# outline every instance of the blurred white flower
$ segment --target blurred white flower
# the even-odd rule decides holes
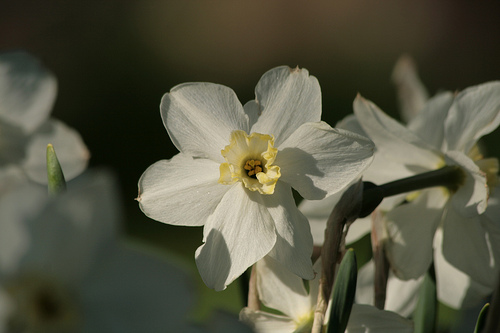
[[[399,103],[399,112],[403,120],[407,123],[416,116],[424,107],[429,98],[427,90],[419,78],[415,63],[411,57],[407,55],[404,55],[399,58],[394,67],[392,75],[392,80],[396,87]]]
[[[439,299],[450,306],[473,305],[492,291],[499,271],[498,262],[500,258],[500,220],[491,213],[498,208],[492,207],[486,210],[489,195],[492,206],[496,205],[492,198],[498,196],[497,185],[498,162],[496,158],[485,159],[479,151],[477,142],[480,138],[496,129],[500,122],[500,82],[492,82],[468,88],[456,95],[448,92],[438,94],[427,102],[422,110],[405,127],[386,115],[372,103],[358,96],[354,103],[355,116],[364,131],[376,143],[377,150],[374,162],[366,174],[367,179],[380,183],[438,169],[446,165],[459,166],[464,178],[456,190],[433,188],[406,195],[400,195],[388,201],[393,208],[385,214],[387,238],[388,257],[395,272],[402,279],[417,279],[425,273],[433,261],[436,268]]]
[[[358,177],[371,161],[373,146],[370,140],[352,133],[332,128],[321,120],[321,94],[318,81],[305,70],[278,67],[264,74],[256,86],[256,98],[242,106],[231,89],[221,85],[206,83],[186,83],[175,87],[163,97],[161,104],[162,119],[171,139],[181,153],[168,160],[159,161],[146,170],[139,182],[139,202],[144,214],[156,220],[175,225],[204,226],[203,245],[196,250],[196,261],[203,280],[211,288],[222,290],[250,266],[266,255],[271,256],[300,277],[311,280],[314,276],[310,257],[312,252],[312,238],[306,218],[298,210],[292,197],[291,186],[308,199],[320,199],[340,191]]]
[[[19,52],[0,53],[0,169],[12,164],[21,167],[28,177],[39,183],[47,183],[45,150],[48,143],[52,143],[56,149],[60,163],[67,179],[72,179],[83,171],[86,167],[89,156],[89,152],[78,133],[61,122],[49,117],[57,92],[57,85],[55,76],[42,66],[37,59],[27,53]]]
[[[311,332],[318,295],[320,274],[309,282],[309,292],[305,288],[303,280],[297,276],[292,274],[281,265],[271,258],[266,257],[257,263],[256,267],[257,275],[257,288],[260,300],[267,307],[281,312],[282,314],[271,313],[264,311],[255,311],[245,307],[240,313],[240,320],[250,325],[259,333],[273,332],[288,333],[304,333]],[[351,333],[372,332],[413,332],[413,323],[392,312],[379,310],[371,306],[354,304],[351,312],[346,331]],[[321,272],[321,264],[319,260],[315,263],[315,270]]]
[[[394,221],[388,223],[388,231],[394,241],[391,247],[392,261],[399,270],[399,275],[408,281],[401,281],[391,273],[389,277],[386,304],[386,308],[407,316],[411,313],[422,277],[432,259],[437,267],[438,291],[439,299],[450,306],[457,308],[468,304],[473,305],[491,292],[497,275],[499,254],[498,239],[500,234],[498,204],[498,190],[491,189],[486,213],[480,215],[472,210],[472,217],[457,217],[457,210],[447,202],[449,194],[440,189],[422,191],[409,197],[405,195],[385,199],[380,206],[381,210],[387,212],[404,200],[411,200],[411,205],[405,204],[389,215]],[[422,166],[417,153],[412,150],[413,144],[404,143],[399,149],[386,149],[389,143],[397,146],[402,141],[425,142],[423,150],[428,150],[440,159],[453,149],[470,156],[462,159],[472,161],[478,166],[470,166],[483,176],[476,176],[479,183],[479,200],[485,202],[485,177],[490,186],[495,187],[497,180],[497,159],[483,159],[477,148],[477,139],[498,127],[498,82],[467,89],[456,97],[450,92],[440,94],[429,100],[428,93],[418,77],[415,66],[409,57],[403,56],[395,65],[393,79],[397,87],[401,115],[408,123],[407,129],[384,116],[379,120],[360,115],[366,127],[376,126],[379,121],[385,123],[376,130],[386,136],[385,141],[381,143],[374,139],[377,146],[373,163],[363,175],[363,179],[379,184],[433,169],[431,164]],[[315,245],[322,245],[326,221],[339,196],[335,195],[320,201],[304,200],[298,207],[310,221]],[[357,301],[373,305],[373,270],[371,264],[360,271],[361,287],[358,282]],[[351,227],[346,239],[347,243],[355,241],[371,230],[370,217],[356,220]],[[368,135],[353,114],[336,125],[362,135]],[[443,255],[443,229],[444,225],[455,231],[449,232],[444,249],[447,255]],[[356,105],[372,105],[358,98]],[[372,111],[375,118],[380,116],[380,111]],[[402,273],[416,268],[412,274]],[[427,198],[432,192],[437,198]],[[427,218],[423,213],[431,214]]]
[[[187,275],[166,260],[137,251],[118,242],[116,226],[119,216],[116,193],[107,173],[82,176],[69,183],[68,191],[56,197],[49,197],[45,189],[28,182],[0,197],[0,332],[166,332],[192,332],[185,322],[187,312],[192,304],[193,296]]]

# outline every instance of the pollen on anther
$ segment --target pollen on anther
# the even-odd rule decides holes
[[[250,159],[251,160],[247,160],[245,164],[244,169],[247,170],[247,175],[252,178],[256,178],[256,174],[263,171],[262,167],[261,166],[262,164],[260,160],[256,160]]]

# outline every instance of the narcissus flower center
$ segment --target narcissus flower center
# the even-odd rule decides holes
[[[257,179],[256,174],[260,172],[262,172],[262,162],[259,160],[249,159],[251,160],[247,160],[245,164],[244,169],[247,170],[247,174],[249,177]]]
[[[262,194],[273,194],[276,183],[281,175],[279,166],[273,165],[278,152],[277,148],[274,148],[274,137],[270,135],[255,133],[248,135],[245,131],[239,130],[231,132],[230,143],[221,152],[226,162],[220,165],[220,174],[219,183],[226,185],[233,184],[238,181],[242,182],[246,188],[252,191],[257,191]]]

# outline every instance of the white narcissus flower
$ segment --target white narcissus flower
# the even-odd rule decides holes
[[[67,180],[74,178],[86,168],[89,157],[89,153],[79,134],[61,122],[49,117],[57,92],[57,84],[55,76],[42,66],[37,59],[25,52],[12,52],[0,54],[0,168],[15,165],[21,167],[28,177],[39,183],[47,183],[46,164],[46,145],[52,143],[56,150],[61,165]]]
[[[462,224],[473,229],[449,236],[458,236],[452,244],[462,248],[462,244],[471,244],[470,239],[463,243],[457,239],[470,232],[471,239],[477,244],[476,251],[458,250],[453,246],[447,246],[448,255],[456,258],[451,262],[459,263],[461,254],[467,253],[465,262],[474,263],[479,256],[475,257],[481,251],[482,260],[478,260],[479,266],[459,269],[445,259],[442,252],[442,229],[438,228],[432,242],[437,216],[433,222],[423,222],[420,213],[426,208],[441,207],[443,196],[438,192],[439,201],[427,207],[425,201],[417,207],[410,206],[411,211],[399,213],[400,219],[407,219],[410,215],[414,217],[413,221],[409,221],[403,226],[405,232],[398,235],[398,225],[393,224],[393,233],[406,239],[401,245],[414,241],[411,246],[402,251],[401,247],[393,247],[394,253],[403,255],[399,263],[411,269],[415,260],[405,261],[415,248],[419,249],[413,259],[423,261],[425,268],[429,259],[429,253],[422,257],[422,239],[428,239],[426,251],[432,251],[431,243],[434,247],[434,262],[440,272],[437,276],[438,282],[438,293],[440,300],[453,307],[457,308],[465,304],[475,304],[492,291],[492,282],[496,275],[492,270],[496,270],[498,266],[498,251],[497,246],[490,247],[490,243],[499,244],[495,239],[500,235],[498,228],[498,190],[493,189],[488,200],[488,207],[485,214],[479,215]],[[432,146],[439,151],[444,140],[445,120],[453,97],[451,93],[445,93],[437,96],[428,103],[428,93],[419,79],[412,61],[409,57],[401,57],[394,68],[393,79],[397,87],[402,118],[409,122],[409,128],[424,140],[430,141]],[[386,304],[386,308],[407,316],[411,313],[423,275],[416,277],[417,273],[412,275],[417,279],[400,280],[391,273],[389,277]],[[305,200],[298,207],[309,219],[315,244],[322,245],[325,225],[329,214],[339,198],[332,197],[316,202]],[[364,174],[363,179],[380,184],[413,174],[404,169],[413,167],[397,162],[389,166],[387,157],[376,152],[373,163]],[[373,265],[370,264],[360,270],[356,298],[358,302],[373,304]],[[370,217],[359,219],[352,225],[347,237],[348,243],[358,239],[371,230]],[[364,135],[366,133],[354,116],[349,116],[336,126]],[[388,211],[407,196],[403,195],[384,200],[380,206],[383,211]],[[485,170],[489,173],[490,183],[494,184],[496,179],[496,160],[489,159],[478,164],[489,164],[490,170]],[[428,225],[431,231],[423,229],[422,225],[414,227],[428,233],[426,237],[413,235],[412,224]],[[487,273],[478,281],[466,274],[465,271],[481,274],[483,265],[488,265]],[[413,194],[414,205],[423,199],[416,200]],[[410,154],[406,153],[398,156],[404,158]],[[419,266],[418,271],[423,273],[423,268]],[[472,119],[474,111],[469,110]],[[444,211],[439,209],[437,215]],[[398,155],[395,151],[393,158]],[[448,215],[447,219],[454,219]],[[461,216],[462,221],[467,220]]]
[[[260,299],[265,306],[281,312],[283,314],[276,314],[264,311],[255,311],[245,307],[240,313],[240,320],[250,325],[259,333],[273,332],[286,333],[306,333],[311,331],[318,295],[320,274],[316,276],[314,280],[309,281],[309,293],[305,288],[303,280],[297,276],[292,274],[281,265],[271,258],[266,257],[256,264],[257,279],[257,288]],[[390,311],[383,311],[371,306],[354,304],[352,309],[346,331],[350,333],[372,332],[413,332],[413,323]],[[314,264],[317,272],[321,271],[321,264],[319,260]]]
[[[103,174],[83,175],[68,184],[68,191],[55,197],[48,197],[46,188],[28,183],[11,190],[0,198],[0,332],[162,332],[166,331],[185,332],[194,332],[186,323],[186,315],[194,300],[187,274],[161,258],[149,255],[118,242],[116,229],[119,216],[116,193],[107,174]]]
[[[377,150],[374,162],[366,174],[368,179],[382,183],[441,168],[446,165],[458,166],[462,172],[462,180],[455,191],[442,188],[434,188],[396,197],[393,202],[393,208],[385,215],[388,238],[387,247],[389,260],[397,275],[403,279],[416,279],[423,275],[434,260],[436,272],[439,299],[451,307],[472,306],[492,291],[499,271],[498,261],[500,257],[500,220],[490,213],[496,209],[494,197],[499,196],[496,190],[498,167],[497,158],[485,159],[480,153],[476,143],[480,138],[496,129],[500,122],[500,82],[491,82],[468,88],[456,95],[449,93],[442,93],[430,99],[422,110],[405,127],[386,115],[372,103],[358,96],[354,103],[355,114],[362,128],[376,144]],[[489,195],[492,207],[486,209]],[[408,203],[394,206],[404,200]]]
[[[311,280],[314,276],[310,257],[312,252],[312,239],[307,219],[297,210],[290,187],[294,187],[304,198],[320,199],[340,191],[358,177],[371,161],[373,146],[369,139],[343,130],[333,129],[321,120],[321,95],[319,83],[307,70],[279,67],[264,73],[256,88],[256,98],[242,106],[231,89],[221,85],[209,83],[189,83],[178,85],[163,97],[160,108],[164,124],[171,139],[180,152],[170,160],[159,161],[146,170],[139,182],[139,206],[147,216],[165,223],[190,226],[204,226],[203,245],[196,250],[196,262],[204,282],[211,288],[222,290],[255,262],[268,255],[280,262],[300,277]]]
[[[406,121],[413,119],[423,108],[429,97],[427,90],[420,80],[414,63],[411,57],[404,55],[395,63],[392,78],[397,90],[400,107],[400,115]],[[418,291],[424,276],[417,279],[401,280],[390,271],[388,277],[385,304],[384,309],[393,311],[405,317],[412,316],[418,297]],[[299,209],[309,220],[315,246],[323,246],[326,222],[333,208],[340,199],[341,193],[338,193],[322,200],[313,201],[309,200],[303,200],[298,207]],[[375,266],[372,259],[358,271],[358,279],[356,291],[356,303],[374,305],[374,288]],[[346,244],[351,244],[372,231],[372,220],[369,216],[364,218],[358,218],[350,227],[346,237]],[[342,128],[366,136],[364,131],[353,114],[337,123],[336,128]],[[381,173],[390,174],[390,170],[377,170],[371,174],[370,166],[363,176],[364,180],[380,183],[386,180],[377,179]],[[395,201],[386,199],[380,206],[385,207],[393,205]],[[374,158],[377,159],[377,153]]]

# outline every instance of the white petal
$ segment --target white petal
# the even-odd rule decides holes
[[[48,199],[45,189],[30,183],[24,183],[24,184],[2,195],[0,202],[0,276],[5,277],[19,269],[23,257],[29,250],[31,239],[27,221],[36,217],[43,209],[47,203]]]
[[[440,150],[443,148],[444,136],[444,126],[445,120],[448,114],[448,111],[454,99],[454,95],[450,92],[446,92],[437,95],[429,100],[422,109],[408,124],[408,129],[415,133],[423,140],[436,150]]]
[[[363,174],[363,180],[372,182],[376,184],[382,184],[393,181],[399,179],[409,177],[414,175],[419,172],[417,172],[413,169],[406,166],[403,161],[397,160],[392,160],[392,156],[386,155],[378,151],[376,146],[374,157],[372,162],[365,172]]]
[[[494,232],[495,238],[499,237],[499,226],[492,222],[485,214],[467,218],[463,216],[455,210],[453,206],[450,206],[445,215],[443,225],[443,239],[442,250],[444,259],[457,269],[468,275],[473,281],[493,289],[497,280],[499,269],[494,257],[491,246],[490,235],[484,227],[482,221],[492,226],[490,230]],[[498,255],[498,249],[499,245],[493,243]]]
[[[458,150],[467,153],[481,137],[491,132],[497,128],[500,123],[500,81],[495,81],[467,88],[457,95],[450,109],[449,114],[445,124],[445,138],[448,150]]]
[[[139,181],[139,194],[138,199],[141,210],[149,217],[161,222],[176,225],[199,226],[204,225],[209,215],[213,212],[223,196],[231,186],[219,184],[219,165],[208,159],[196,159],[181,153],[168,160],[161,160],[152,165],[144,172]]]
[[[417,279],[402,280],[398,278],[391,272],[389,272],[389,277],[387,285],[387,290],[385,306],[386,310],[395,312],[405,317],[410,317],[413,313],[416,307],[419,295],[419,291],[423,278],[423,276]]]
[[[485,211],[487,205],[488,191],[486,176],[472,160],[459,151],[448,151],[446,154],[446,165],[457,165],[461,167],[465,175],[464,183],[451,197],[451,201],[455,209],[464,216],[471,217],[481,214]]]
[[[309,222],[313,239],[314,245],[322,246],[324,241],[324,234],[326,227],[326,222],[333,209],[340,199],[340,198],[344,191],[341,191],[324,199],[320,200],[309,200],[305,199],[300,203],[298,207],[301,212],[306,216]]]
[[[254,100],[249,100],[244,106],[244,110],[247,115],[248,115],[249,119],[250,128],[256,123],[259,118],[261,114],[261,111],[260,106],[258,102]]]
[[[389,237],[387,244],[387,255],[393,269],[398,277],[405,280],[418,278],[424,274],[428,269],[432,261],[432,244],[435,231],[441,219],[446,198],[441,188],[424,191],[413,201],[395,208],[386,214],[387,230]]]
[[[273,195],[263,197],[265,204],[275,223],[277,236],[275,245],[269,254],[273,258],[282,264],[292,272],[305,279],[311,279],[315,276],[312,267],[311,257],[313,249],[313,243],[309,224],[306,217],[298,210],[295,204],[290,187],[282,182],[278,182]]]
[[[307,218],[310,224],[313,241],[315,246],[321,246],[323,245],[327,220],[336,204],[337,204],[344,191],[341,191],[322,200],[309,200],[305,199],[299,204],[298,208]],[[346,244],[352,243],[358,240],[371,231],[371,220],[368,216],[367,218],[357,219],[350,227],[346,237]]]
[[[260,311],[254,311],[247,308],[243,308],[240,313],[240,320],[249,325],[258,333],[291,333],[296,329],[296,325],[293,320],[284,316],[277,315]]]
[[[237,183],[225,194],[217,208],[208,219],[204,228],[204,244],[196,250],[196,262],[202,278],[207,286],[218,291],[223,289],[238,277],[249,267],[269,253],[276,242],[276,234],[274,222],[266,207],[260,202],[262,194],[246,190],[241,183]]]
[[[26,148],[26,157],[23,162],[23,166],[28,176],[35,181],[43,184],[47,184],[46,148],[49,143],[53,144],[55,150],[66,180],[71,180],[83,172],[86,168],[90,155],[81,137],[78,132],[59,121],[52,119],[39,126],[31,137]]]
[[[313,267],[315,274],[315,275],[314,279],[309,281],[309,302],[311,310],[316,308],[319,291],[319,279],[321,278],[322,272],[322,264],[321,257],[319,257],[314,263]]]
[[[368,168],[363,172],[363,180],[374,182],[376,184],[383,184],[394,180],[411,176],[416,172],[407,168],[402,162],[389,159],[384,155],[377,151],[377,147],[375,147],[375,153],[372,162]],[[336,127],[344,129],[368,137],[358,121],[354,114],[351,114],[338,123],[337,123]],[[381,203],[380,207],[387,210],[404,200],[404,195],[402,196],[394,196],[386,199]]]
[[[292,273],[284,266],[269,256],[267,256],[256,263],[257,277],[257,285],[259,297],[265,306],[275,309],[280,311],[292,319],[296,320],[310,313],[313,309],[310,307],[309,296],[304,286],[303,279]]]
[[[260,109],[260,116],[255,124],[252,127],[250,131],[265,134],[272,134],[275,138],[275,146],[278,146],[292,134],[298,127],[307,122],[315,122],[320,121],[321,115],[321,90],[317,79],[313,76],[309,76],[309,72],[305,69],[293,69],[286,66],[282,66],[273,69],[267,72],[262,76],[257,85],[255,90],[256,96],[256,101],[259,105]]]
[[[396,180],[413,176],[419,172],[411,167],[408,168],[402,161],[396,160],[391,160],[392,156],[387,156],[378,152],[376,148],[374,156],[373,162],[363,174],[363,180],[372,182],[379,185],[394,181]],[[403,202],[408,194],[406,192],[402,194],[384,198],[379,207],[380,210],[388,211]],[[422,172],[429,171],[418,168]]]
[[[162,332],[167,326],[169,331],[185,332],[188,312],[194,303],[194,292],[188,275],[167,261],[121,245],[111,244],[104,248],[96,260],[92,271],[83,283],[79,294],[83,308],[84,326],[83,331],[90,332],[114,331],[118,326],[127,332]]]
[[[1,183],[0,192],[0,198],[5,194],[17,188],[21,185],[26,183],[28,180],[25,174],[22,169],[18,165],[11,164],[0,168],[0,185]]]
[[[350,315],[347,327],[346,332],[351,333],[375,333],[379,332],[383,333],[388,332],[400,333],[405,332],[413,333],[413,321],[404,318],[393,312],[380,310],[372,306],[358,304],[354,304]]]
[[[340,128],[363,136],[368,137],[368,136],[363,129],[354,114],[350,114],[344,118],[335,125],[336,128]]]
[[[368,217],[364,218],[359,218],[356,220],[354,222],[350,227],[345,240],[346,244],[351,244],[359,240],[369,233],[371,232],[371,219]]]
[[[302,196],[308,199],[321,199],[340,191],[356,180],[371,162],[374,149],[373,143],[365,137],[340,129],[334,129],[324,122],[306,123],[299,128],[281,145],[275,162],[281,169],[281,180],[286,182],[296,189]]]
[[[409,317],[413,314],[418,298],[418,293],[423,277],[416,279],[411,279],[406,281],[398,279],[390,270],[387,285],[387,289],[385,305],[385,310],[393,311],[405,317]],[[358,273],[358,278],[356,292],[356,303],[372,305],[374,304],[374,282],[375,268],[374,261],[371,260],[361,268]]]
[[[361,304],[374,305],[374,283],[375,265],[373,259],[369,261],[358,270],[358,273],[356,287],[355,302]]]
[[[4,166],[10,164],[21,166],[22,163],[25,158],[26,154],[26,147],[31,137],[30,134],[26,134],[22,128],[15,126],[13,126],[5,122],[0,121],[0,165]]]
[[[163,96],[160,107],[163,122],[173,143],[181,152],[192,156],[208,158],[220,162],[224,162],[220,151],[229,144],[230,132],[239,129],[249,132],[248,117],[245,113],[242,106],[233,90],[221,85],[209,83],[185,83],[175,87],[168,93]]]
[[[37,59],[24,52],[11,52],[0,55],[0,119],[13,125],[21,127],[27,133],[32,131],[47,119],[53,106],[57,91],[57,85],[56,78],[46,69],[41,65]]]
[[[434,150],[412,132],[402,125],[382,112],[376,105],[358,96],[354,102],[354,111],[357,118],[364,130],[374,142],[377,149],[377,153],[384,155],[386,159],[403,164],[414,173],[418,173],[436,168],[442,160],[439,152]]]
[[[459,270],[450,264],[444,257],[442,251],[442,242],[443,234],[440,227],[436,232],[434,244],[435,249],[434,256],[434,262],[436,273],[437,296],[439,301],[453,308],[458,309],[470,307],[474,306],[484,301],[492,292],[492,287],[483,285],[471,280],[470,276]]]
[[[408,122],[417,116],[424,106],[429,97],[428,93],[421,81],[418,75],[413,59],[408,56],[401,56],[398,60],[393,70],[392,79],[396,86],[402,118],[407,122]]]
[[[31,246],[23,259],[23,265],[32,269],[41,270],[49,276],[55,276],[64,283],[79,283],[91,267],[103,245],[115,238],[120,213],[115,184],[110,174],[101,172],[84,174],[68,184],[68,190],[49,201],[42,211],[36,217],[25,222],[30,232]]]

